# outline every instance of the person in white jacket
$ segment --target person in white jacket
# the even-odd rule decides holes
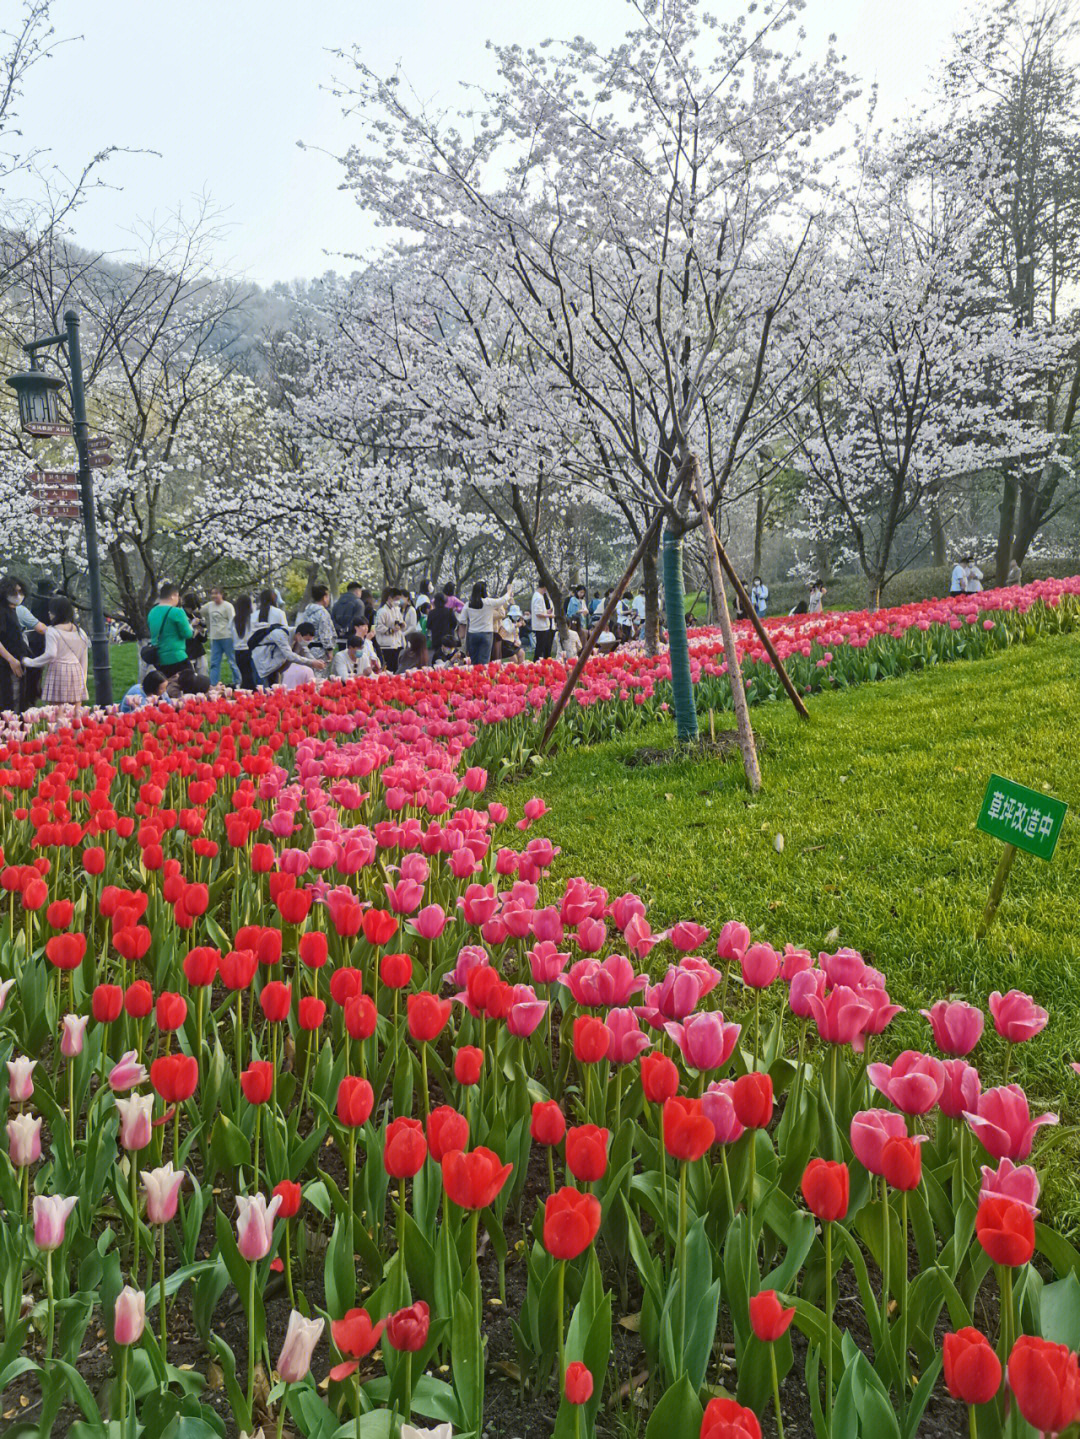
[[[512,590],[497,597],[488,597],[485,583],[479,582],[473,586],[468,605],[462,613],[462,621],[466,626],[466,651],[470,663],[474,665],[489,663],[491,657],[496,626],[496,616],[499,611],[509,606],[513,598]]]

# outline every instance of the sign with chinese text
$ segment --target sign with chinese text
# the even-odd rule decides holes
[[[977,824],[979,829],[1006,843],[1047,860],[1052,858],[1068,806],[1065,802],[1021,785],[1008,779],[992,774],[988,782]]]

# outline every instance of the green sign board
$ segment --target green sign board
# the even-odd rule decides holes
[[[1047,860],[1052,858],[1068,806],[1065,802],[1021,785],[1011,780],[992,774],[988,782],[977,824],[979,829],[1006,843]]]

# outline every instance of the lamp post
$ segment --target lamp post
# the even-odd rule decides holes
[[[6,382],[17,391],[22,428],[28,433],[39,437],[68,433],[68,426],[60,421],[57,398],[62,381],[38,369],[37,352],[44,348],[66,345],[69,365],[73,431],[78,461],[78,479],[87,557],[91,615],[91,636],[96,704],[112,704],[112,684],[97,538],[93,483],[79,333],[79,315],[73,308],[64,314],[65,332],[25,343],[22,348],[30,357],[30,370],[11,377]]]

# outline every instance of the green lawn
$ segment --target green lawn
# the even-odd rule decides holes
[[[109,645],[109,658],[112,675],[113,700],[118,703],[125,692],[138,679],[138,646],[134,643]],[[87,682],[90,700],[93,703],[95,692],[92,656],[88,668]]]
[[[1080,636],[1070,635],[908,678],[812,698],[809,725],[778,704],[752,711],[762,741],[763,792],[752,799],[744,788],[740,761],[685,761],[629,770],[621,758],[642,744],[671,745],[669,724],[625,741],[559,755],[534,779],[507,786],[502,796],[516,820],[529,793],[541,793],[551,810],[541,827],[562,848],[553,872],[556,883],[582,873],[616,895],[632,888],[647,900],[654,929],[685,916],[717,928],[727,918],[741,918],[758,937],[819,949],[850,945],[885,971],[893,999],[907,1007],[877,1049],[930,1048],[929,1028],[916,1011],[952,994],[983,1004],[992,989],[1024,988],[1050,1011],[1052,1021],[1042,1036],[1021,1049],[1013,1069],[1039,1106],[1060,1109],[1062,1125],[1038,1131],[1035,1155],[1047,1183],[1046,1208],[1080,1232],[1079,1082],[1066,1060],[1080,1057],[1080,917],[1078,913],[1080,750],[1077,737]],[[974,829],[982,793],[991,770],[1053,793],[1074,804],[1052,864],[1019,854],[995,926],[981,944],[974,937],[1002,846]],[[1004,1046],[991,1031],[975,1053],[986,1086],[999,1082]]]

